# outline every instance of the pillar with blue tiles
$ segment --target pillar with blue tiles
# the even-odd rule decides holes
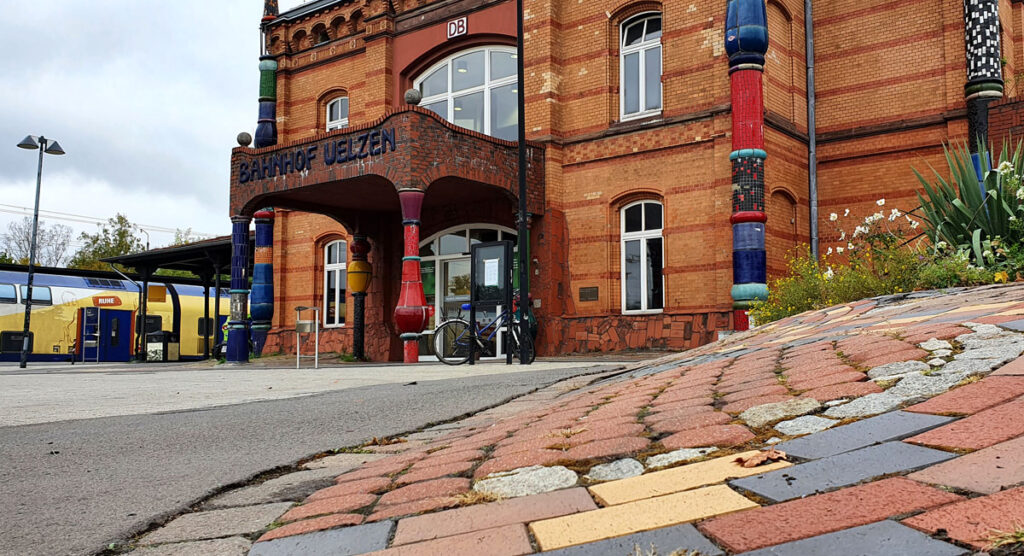
[[[228,324],[227,352],[226,357],[227,361],[233,363],[246,363],[249,359],[249,334],[248,315],[249,278],[248,271],[249,239],[249,226],[251,218],[247,216],[232,216],[232,243],[230,291],[230,316]]]

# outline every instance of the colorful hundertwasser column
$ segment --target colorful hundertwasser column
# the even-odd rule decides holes
[[[748,310],[753,300],[767,298],[765,236],[765,197],[764,164],[766,153],[764,149],[762,75],[768,43],[766,7],[763,0],[729,0],[727,9],[725,43],[728,56],[731,85],[733,151],[730,156],[732,167],[732,213],[730,221],[733,227],[733,326],[735,330],[747,330],[749,326]]]
[[[426,305],[421,275],[419,247],[420,220],[424,191],[413,188],[403,188],[398,191],[403,218],[404,240],[404,251],[402,271],[402,284],[399,301],[395,310],[396,324],[404,344],[404,363],[418,362],[419,340],[422,332],[428,324],[433,308]]]
[[[279,64],[270,56],[261,56],[259,65],[260,77],[258,123],[255,131],[254,146],[260,148],[275,145],[277,141],[276,118],[276,71]]]
[[[991,164],[990,160],[981,161],[979,146],[986,146],[988,142],[988,103],[1003,96],[1003,82],[1001,74],[1001,61],[999,7],[999,0],[964,0],[965,42],[967,69],[967,81],[965,85],[965,96],[967,107],[968,131],[968,145],[979,179],[983,179],[983,172],[988,170]]]
[[[251,301],[252,333],[252,353],[256,356],[261,355],[272,321],[274,310],[273,262],[273,236],[274,214],[273,209],[264,209],[255,213],[255,237]]]
[[[232,216],[232,244],[230,292],[230,319],[228,323],[228,333],[226,361],[236,363],[246,363],[249,358],[249,345],[248,312],[249,279],[248,275],[249,231],[250,218],[246,216]]]

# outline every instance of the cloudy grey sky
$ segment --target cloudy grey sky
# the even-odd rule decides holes
[[[77,231],[95,231],[91,219],[107,219],[119,212],[149,229],[153,247],[170,243],[175,228],[190,228],[197,233],[215,235],[231,233],[228,211],[229,155],[239,131],[254,131],[257,116],[259,31],[263,0],[48,0],[7,0],[0,38],[0,145],[0,233],[10,221],[30,215],[34,200],[37,154],[14,146],[27,134],[57,139],[68,155],[45,156],[40,207],[43,221],[69,225]],[[298,5],[300,0],[281,0],[282,11]]]

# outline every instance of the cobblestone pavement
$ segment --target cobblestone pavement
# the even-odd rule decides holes
[[[591,383],[576,378],[463,420],[412,433],[396,443],[308,462],[305,471],[226,493],[136,540],[133,554],[468,554],[676,554],[918,554],[1023,553],[1024,526],[1024,284],[881,297],[796,316],[694,350],[632,365],[626,372]],[[758,455],[771,446],[788,455],[748,469],[734,460]],[[333,487],[303,490],[303,474],[334,477]]]

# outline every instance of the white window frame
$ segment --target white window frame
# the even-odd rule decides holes
[[[348,95],[342,95],[333,99],[326,104],[325,111],[326,130],[329,131],[348,127],[349,123],[348,113],[349,115],[350,104]],[[345,117],[335,120],[330,120],[331,106],[343,100],[346,101]]]
[[[663,231],[666,223],[664,204],[654,200],[641,200],[621,207],[620,211],[620,279],[621,309],[623,314],[658,314],[664,311],[666,292],[666,283],[664,275],[665,257],[665,242]],[[662,308],[649,309],[650,302],[646,286],[648,265],[647,260],[646,240],[656,238],[661,239],[662,279],[661,293],[662,297]],[[641,241],[640,256],[641,309],[627,309],[626,292],[627,288],[626,269],[626,245],[627,241]],[[646,231],[646,212],[641,206],[641,230],[634,232],[626,232],[626,212],[629,208],[646,204],[655,204],[661,208],[661,228]]]
[[[467,49],[454,53],[422,72],[414,81],[414,88],[421,90],[422,81],[447,64],[447,92],[421,98],[419,105],[424,106],[446,99],[448,115],[443,118],[449,122],[454,122],[454,101],[458,98],[483,91],[484,103],[483,130],[480,131],[488,136],[492,136],[491,123],[491,90],[511,84],[517,83],[518,73],[495,80],[491,80],[491,52],[502,52],[509,53],[515,58],[517,53],[515,48],[494,45]],[[484,83],[478,86],[453,92],[452,87],[452,61],[456,58],[480,51],[484,51]],[[519,94],[518,88],[515,93]]]
[[[620,121],[625,121],[647,117],[661,113],[664,106],[664,87],[662,86],[659,101],[659,107],[655,109],[644,109],[646,98],[646,72],[645,55],[646,51],[656,47],[662,47],[659,59],[659,82],[663,74],[664,49],[660,40],[664,33],[664,20],[660,11],[639,13],[620,24],[619,83]],[[638,88],[638,95],[641,111],[627,114],[625,101],[626,95],[625,56],[638,52],[639,79]],[[644,29],[640,37],[646,36],[646,22],[656,16],[662,21],[662,34],[658,38],[641,42],[635,45],[625,46],[627,28],[635,24],[644,24]]]
[[[324,265],[323,276],[323,319],[325,328],[340,328],[346,325],[346,316],[342,306],[347,307],[344,297],[347,293],[347,271],[345,275],[346,281],[342,282],[340,271],[346,271],[348,251],[347,242],[344,238],[327,243],[323,248]],[[339,259],[345,262],[329,263],[329,256],[330,246],[340,244],[345,248],[339,251]],[[334,299],[337,310],[334,316],[334,322],[328,322],[328,311],[329,293]],[[329,290],[328,277],[329,271],[339,272],[333,292]]]

